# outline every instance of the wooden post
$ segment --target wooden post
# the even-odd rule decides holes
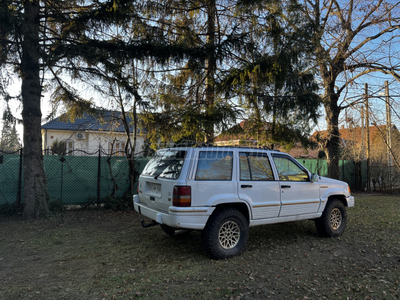
[[[389,90],[388,81],[385,81],[385,92],[386,112],[386,124],[387,144],[387,154],[388,174],[388,188],[391,189],[391,169],[392,165],[391,148],[391,111],[389,94]]]
[[[371,180],[371,176],[370,155],[370,141],[369,120],[369,102],[368,85],[369,84],[365,83],[365,116],[366,136],[366,150],[367,170],[367,191],[370,192],[371,190],[370,182]]]

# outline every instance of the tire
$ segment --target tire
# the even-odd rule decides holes
[[[336,237],[341,235],[344,231],[346,227],[347,221],[347,215],[345,207],[343,203],[339,199],[333,198],[335,199],[329,200],[321,217],[316,220],[315,224],[318,231],[320,235],[327,237]]]
[[[242,213],[233,208],[223,208],[215,211],[211,216],[202,232],[202,243],[206,252],[211,258],[220,259],[228,258],[239,255],[242,253],[247,243],[249,235],[249,226],[248,221]]]
[[[180,229],[176,229],[174,228],[164,224],[160,224],[161,229],[168,235],[172,237],[172,236],[181,235],[186,235],[190,234],[190,230]]]

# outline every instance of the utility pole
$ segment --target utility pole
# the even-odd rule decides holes
[[[365,108],[362,104],[361,107],[361,145],[360,158],[361,160],[365,160],[366,159],[365,146]]]
[[[369,120],[369,102],[368,85],[369,84],[365,83],[365,115],[366,135],[366,150],[367,170],[367,183],[366,187],[368,192],[372,191],[371,190],[370,182],[371,178],[370,154],[370,141]]]
[[[386,124],[387,144],[387,150],[388,170],[388,188],[391,189],[391,169],[392,165],[391,148],[391,109],[390,105],[389,88],[388,81],[385,81],[385,92],[386,112]]]

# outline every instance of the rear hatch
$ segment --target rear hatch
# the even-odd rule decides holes
[[[188,149],[171,148],[173,149],[165,149],[157,151],[148,163],[142,173],[139,180],[139,198],[142,203],[158,211],[167,212],[172,203],[173,197],[173,189],[175,185],[185,185],[186,180],[183,175],[183,170],[188,168],[189,162],[184,162],[188,154]]]

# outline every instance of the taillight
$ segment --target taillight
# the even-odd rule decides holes
[[[173,195],[173,206],[182,207],[190,207],[191,205],[191,187],[189,186],[174,186]]]

